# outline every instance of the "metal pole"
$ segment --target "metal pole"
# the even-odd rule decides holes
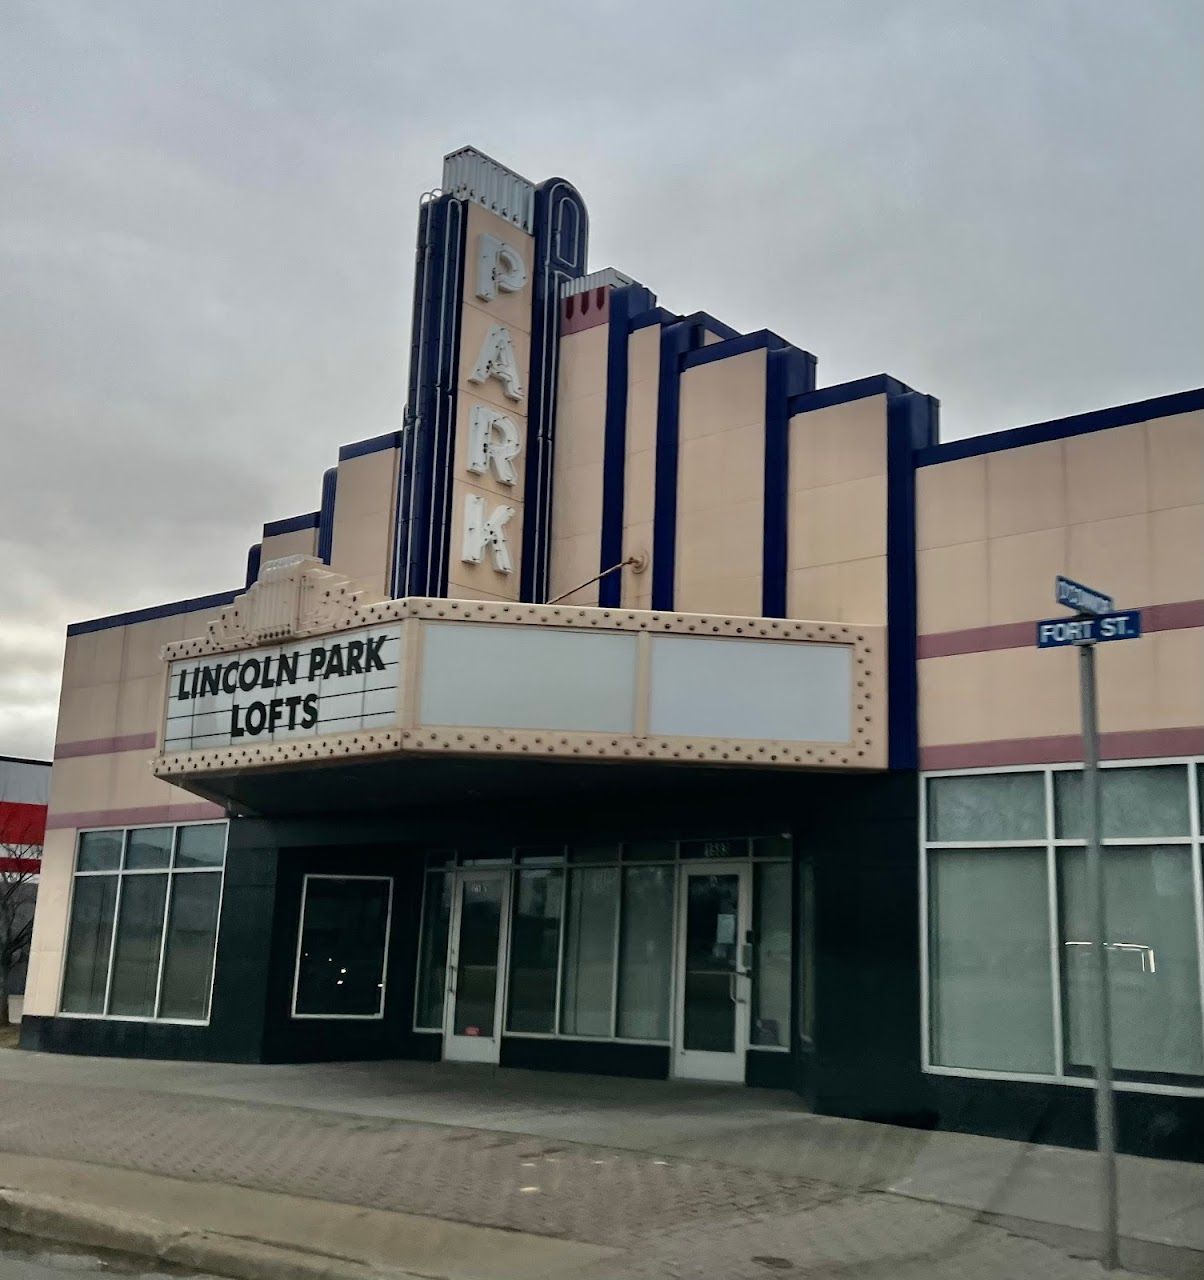
[[[1106,1270],[1118,1270],[1118,1210],[1111,1025],[1106,938],[1106,901],[1100,840],[1101,836],[1098,721],[1094,643],[1079,644],[1084,767],[1083,781],[1088,897],[1091,916],[1092,970],[1096,1015],[1092,1020],[1094,1032],[1095,1100],[1097,1143],[1100,1157],[1102,1232],[1101,1261]]]

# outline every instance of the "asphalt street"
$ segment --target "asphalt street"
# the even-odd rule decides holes
[[[145,1262],[109,1254],[103,1257],[92,1251],[78,1251],[55,1245],[44,1245],[38,1242],[0,1232],[0,1280],[60,1280],[64,1277],[122,1277],[126,1280],[179,1280],[189,1277],[193,1280],[219,1280],[211,1275],[175,1270],[169,1272],[147,1269]]]

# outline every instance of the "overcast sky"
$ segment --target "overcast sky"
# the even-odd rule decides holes
[[[740,329],[768,327],[818,355],[820,386],[884,370],[940,398],[946,439],[1193,387],[1203,382],[1202,5],[1198,0],[839,0],[616,0],[418,4],[395,0],[0,0],[0,754],[50,754],[66,622],[237,586],[262,522],[311,509],[339,444],[397,428],[404,400],[416,200],[439,181],[443,153],[471,143],[536,181],[556,173],[576,183],[592,212],[591,268],[614,265],[647,284],[672,311],[707,310]]]

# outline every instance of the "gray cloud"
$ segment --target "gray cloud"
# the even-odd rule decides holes
[[[45,753],[51,746],[62,630],[68,620],[234,586],[262,521],[312,508],[338,444],[395,428],[402,409],[417,195],[438,182],[441,154],[468,141],[535,179],[559,172],[579,185],[592,211],[594,266],[616,265],[646,282],[673,310],[707,309],[740,328],[769,327],[818,354],[821,383],[885,370],[941,398],[949,438],[1197,385],[1204,346],[1200,50],[1204,11],[1194,0],[845,3],[764,0],[760,3],[468,3],[431,8],[380,1],[9,0],[0,10],[0,539],[5,600],[0,623],[0,752]]]

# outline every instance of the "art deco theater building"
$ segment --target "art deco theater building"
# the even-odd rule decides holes
[[[782,1087],[823,1112],[1082,1142],[1090,1137],[1089,966],[1075,652],[1037,652],[1033,622],[1054,613],[1053,576],[1063,572],[1145,610],[1142,640],[1100,648],[1109,946],[1123,1145],[1174,1154],[1204,1149],[1200,761],[1204,753],[1204,392],[1193,391],[942,445],[934,399],[885,374],[822,387],[813,355],[768,330],[740,333],[705,311],[679,316],[619,270],[588,270],[586,205],[564,179],[534,184],[469,148],[446,158],[441,189],[420,202],[408,398],[401,430],[340,447],[313,512],[266,524],[237,589],[70,626],[23,1044],[76,1053],[254,1061],[413,1058]]]

